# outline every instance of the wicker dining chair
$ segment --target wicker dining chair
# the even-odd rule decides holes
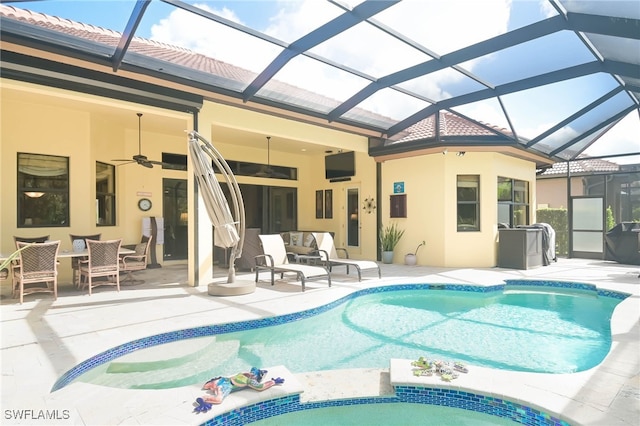
[[[127,277],[121,282],[124,284],[133,285],[137,283],[144,282],[143,280],[135,280],[132,273],[136,271],[145,270],[147,267],[149,253],[149,249],[151,244],[152,236],[148,237],[143,237],[143,242],[136,244],[133,248],[135,252],[132,254],[122,255],[120,259],[120,270],[127,273]]]
[[[82,260],[86,260],[86,257],[71,257],[72,277],[72,282],[78,289],[80,284],[79,279],[79,262]],[[100,240],[102,234],[84,235],[79,235],[69,234],[71,239],[72,245],[75,240],[83,240],[85,243],[86,248],[86,240]]]
[[[24,295],[40,292],[53,293],[55,301],[57,298],[57,256],[60,244],[60,240],[46,243],[26,243],[18,241],[16,244],[18,249],[22,249],[19,253],[19,262],[12,266],[13,288],[13,296],[19,298],[21,304],[23,303]]]
[[[14,236],[14,242],[35,243],[44,243],[48,241],[49,239],[49,235],[44,235],[46,236],[36,237],[26,237]]]
[[[88,251],[88,259],[79,261],[79,286],[81,289],[88,288],[90,296],[92,293],[92,289],[99,286],[115,286],[118,292],[120,289],[119,270],[119,252],[122,239],[100,241],[94,240],[86,240]],[[95,280],[104,276],[107,280]]]

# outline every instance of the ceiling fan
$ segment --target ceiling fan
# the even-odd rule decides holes
[[[167,164],[159,161],[149,160],[147,156],[141,154],[141,121],[142,113],[137,113],[138,119],[138,134],[139,154],[135,155],[130,159],[114,159],[111,161],[122,161],[126,162],[118,166],[134,163],[136,163],[144,167],[153,168],[153,165],[164,165]]]
[[[270,165],[270,141],[271,137],[267,135],[267,147],[268,161],[266,167],[261,166],[261,170],[254,174],[253,176],[257,177],[274,178],[278,178],[285,179],[289,177],[286,174],[277,172],[272,169]]]

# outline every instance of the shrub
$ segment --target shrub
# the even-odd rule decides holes
[[[548,223],[554,230],[556,234],[556,256],[568,256],[568,239],[569,235],[568,228],[568,214],[567,209],[561,208],[550,208],[546,209],[540,209],[536,211],[537,223]]]

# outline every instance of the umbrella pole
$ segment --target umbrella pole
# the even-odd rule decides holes
[[[193,165],[193,172],[210,219],[223,246],[231,249],[228,274],[226,283],[210,283],[208,287],[208,294],[215,296],[226,296],[246,294],[255,291],[255,281],[237,281],[235,274],[235,260],[241,255],[242,251],[245,233],[245,211],[241,191],[232,171],[222,156],[212,144],[193,130],[189,135],[189,150],[191,161]],[[232,209],[223,194],[210,161],[204,157],[209,157],[223,176],[230,190]]]

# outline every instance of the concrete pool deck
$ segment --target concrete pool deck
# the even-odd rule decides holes
[[[494,285],[509,279],[527,279],[573,281],[593,284],[600,288],[632,294],[616,308],[612,320],[613,347],[604,362],[591,370],[574,374],[551,375],[490,370],[466,375],[446,385],[495,394],[551,413],[572,424],[597,425],[638,425],[640,416],[640,266],[584,259],[560,259],[556,264],[529,270],[516,270],[496,268],[443,268],[381,264],[382,279],[365,276],[360,284],[354,275],[346,276],[342,267],[333,271],[331,288],[323,281],[309,281],[303,294],[299,284],[288,280],[279,281],[272,288],[264,273],[254,293],[226,298],[208,296],[206,284],[196,288],[186,285],[186,265],[168,264],[160,269],[150,269],[137,275],[145,283],[134,286],[123,286],[119,293],[109,288],[99,287],[92,296],[66,287],[60,290],[57,302],[48,293],[26,296],[23,306],[9,297],[3,297],[1,303],[2,424],[71,424],[76,425],[121,424],[154,425],[197,425],[230,408],[228,403],[205,414],[192,414],[194,399],[204,394],[199,385],[163,390],[125,390],[75,383],[53,393],[50,389],[60,376],[79,363],[115,346],[155,334],[210,324],[225,323],[290,313],[322,305],[359,289],[375,285],[430,283]],[[302,402],[350,397],[388,395],[391,390],[389,369],[354,370],[300,373],[286,383],[261,393],[249,391],[236,393],[238,405],[302,391]],[[253,279],[253,274],[239,274],[238,279]],[[227,273],[221,272],[218,281],[224,282]],[[4,281],[3,291],[10,287]]]

